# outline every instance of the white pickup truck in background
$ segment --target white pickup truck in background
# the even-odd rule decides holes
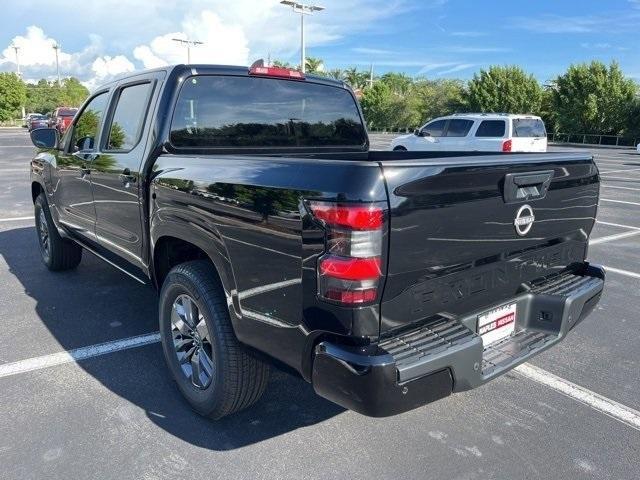
[[[479,151],[502,152],[547,152],[547,139],[545,125],[540,117],[529,115],[497,114],[456,114],[431,120],[413,133],[395,138],[391,143],[391,150],[426,151]]]

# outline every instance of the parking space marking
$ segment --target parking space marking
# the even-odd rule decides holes
[[[640,430],[640,412],[594,392],[588,389],[566,380],[538,367],[528,364],[522,364],[515,368],[515,371],[529,379],[546,386],[554,390],[578,401],[637,430]]]
[[[589,245],[594,245],[608,242],[616,240],[640,235],[640,230],[636,230],[620,233],[594,239],[589,241]]]
[[[632,272],[627,270],[619,269],[612,267],[604,266],[604,267],[607,272],[611,272],[630,277],[640,279],[640,273]]]
[[[629,172],[640,170],[640,168],[631,168],[627,169],[623,169],[606,171],[600,171],[600,174],[604,175],[612,173]]]
[[[609,188],[625,190],[636,191],[640,191],[640,188],[625,187],[621,186],[617,186],[605,184],[601,184],[601,187],[604,188]]]
[[[140,347],[160,342],[160,336],[159,332],[151,333],[76,349],[32,358],[0,365],[0,378],[11,376],[23,373],[47,368],[68,363],[73,363],[90,358],[128,349]]]
[[[4,218],[0,218],[0,222],[6,222],[19,221],[32,220],[35,218],[32,216],[26,216],[22,217],[14,217]]]
[[[615,223],[597,220],[596,223],[600,224],[622,228],[625,228],[635,230],[640,230],[640,227],[622,224]]]
[[[601,201],[624,204],[640,206],[640,203],[638,202],[625,201],[621,200],[608,199],[604,198],[600,198],[600,202]]]

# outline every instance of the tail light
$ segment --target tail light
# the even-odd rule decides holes
[[[384,210],[380,206],[372,204],[336,204],[320,202],[310,202],[310,208],[313,216],[322,223],[326,231],[325,254],[318,260],[318,293],[321,298],[344,305],[354,305],[370,303],[377,299],[382,275],[382,243],[384,223]]]
[[[505,141],[504,141],[502,145],[502,152],[511,152],[512,150],[512,140],[510,139]]]

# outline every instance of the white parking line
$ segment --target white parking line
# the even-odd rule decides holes
[[[617,186],[605,184],[601,184],[601,187],[604,188],[609,188],[625,190],[636,191],[640,191],[640,188],[625,187],[621,186]]]
[[[618,200],[602,198],[600,198],[600,202],[601,201],[616,203],[640,206],[640,204],[639,202],[635,202]]]
[[[522,364],[515,368],[517,372],[529,379],[553,389],[625,424],[635,429],[640,430],[640,412],[636,410],[621,404],[576,384],[566,380],[538,367],[528,364]]]
[[[608,242],[612,241],[640,235],[640,230],[633,230],[633,231],[616,234],[611,235],[594,239],[589,241],[589,245],[594,245]]]
[[[14,217],[4,218],[0,218],[0,222],[6,222],[19,221],[32,220],[35,218],[32,216],[27,216],[23,217]]]
[[[610,272],[616,273],[621,275],[628,276],[633,278],[640,279],[640,274],[635,272],[633,272],[626,270],[614,268],[612,267],[605,266],[604,265],[605,271]]]
[[[161,337],[157,331],[153,333],[146,334],[76,349],[14,362],[0,365],[0,378],[68,363],[77,362],[86,359],[119,351],[143,346],[159,342]]]
[[[614,173],[627,172],[640,170],[640,168],[631,168],[627,169],[623,169],[606,171],[600,171],[600,174],[603,175]]]
[[[640,227],[622,224],[615,223],[597,220],[596,223],[600,224],[622,228],[625,228],[635,230],[640,230]]]

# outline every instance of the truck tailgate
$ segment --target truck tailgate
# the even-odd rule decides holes
[[[586,259],[588,238],[595,221],[599,191],[599,174],[590,154],[550,153],[452,157],[435,159],[410,159],[380,161],[390,200],[390,227],[387,277],[381,307],[381,333],[407,326],[436,315],[458,315],[481,310],[507,300],[521,291],[523,283],[559,272]]]

